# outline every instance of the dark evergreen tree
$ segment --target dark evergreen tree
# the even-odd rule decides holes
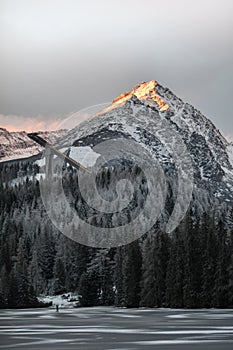
[[[202,280],[201,285],[202,289],[200,298],[202,305],[202,307],[207,308],[212,307],[214,304],[213,300],[215,280],[215,275],[217,260],[217,244],[216,235],[214,231],[214,226],[213,217],[212,219],[207,215],[205,214],[202,219],[201,229],[200,227],[202,238],[202,266]]]
[[[166,281],[167,288],[166,289],[166,307],[183,308],[184,306],[184,292],[185,260],[185,256],[184,241],[182,235],[182,231],[179,227],[175,232],[171,239],[170,258],[168,264],[167,276]]]
[[[96,306],[100,304],[100,297],[101,293],[100,286],[100,282],[99,277],[96,271],[91,271],[93,272],[84,272],[80,279],[79,284],[78,291],[79,289],[80,299],[81,305],[85,307]]]
[[[136,241],[125,247],[125,252],[126,254],[124,258],[122,275],[122,279],[124,295],[124,305],[129,308],[134,308],[140,306],[140,288],[141,274],[142,260],[140,247],[138,241]]]
[[[145,239],[143,252],[143,256],[141,290],[141,305],[149,307],[160,307],[165,306],[166,300],[166,284],[167,268],[167,264],[169,260],[169,240],[168,235],[157,230],[157,232],[153,234],[149,237]]]
[[[229,274],[230,258],[227,247],[228,241],[227,232],[224,224],[222,220],[220,220],[217,226],[217,252],[218,252],[216,268],[215,278],[214,295],[214,306],[221,308],[227,308],[229,305]]]

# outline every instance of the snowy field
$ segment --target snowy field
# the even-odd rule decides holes
[[[171,349],[195,349],[216,350],[233,349],[233,310],[181,310],[159,309],[134,309],[130,310],[104,307],[91,308],[61,309],[58,314],[54,309],[9,310],[0,310],[0,349],[23,349],[27,350],[41,349],[45,350],[50,349],[67,350],[71,349],[94,350],[105,350],[160,349],[164,350]]]

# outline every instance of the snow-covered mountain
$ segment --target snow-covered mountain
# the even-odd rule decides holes
[[[157,158],[172,182],[176,174],[174,167],[174,160],[172,154],[168,151],[167,146],[169,142],[172,149],[172,140],[167,132],[167,128],[158,131],[158,123],[164,120],[171,129],[181,137],[185,144],[192,160],[194,175],[194,183],[196,196],[200,195],[203,199],[199,202],[204,202],[204,197],[219,198],[225,202],[231,202],[233,198],[233,145],[225,139],[211,121],[204,116],[199,111],[189,104],[184,102],[172,93],[169,89],[164,87],[153,80],[148,82],[140,83],[129,92],[121,95],[113,101],[112,105],[99,113],[95,117],[72,130],[58,143],[60,148],[71,145],[80,147],[75,154],[76,160],[82,162],[83,154],[82,148],[87,146],[92,147],[99,143],[112,138],[122,137],[134,139],[138,142],[150,152],[152,157]]]
[[[30,139],[24,131],[20,132],[10,132],[3,128],[0,128],[0,162],[22,158],[26,158],[38,154],[42,149],[41,147]],[[54,143],[56,139],[64,135],[65,131],[63,129],[58,131],[44,132],[40,132],[40,135],[49,142]]]
[[[152,157],[158,160],[166,175],[168,183],[173,190],[173,198],[177,193],[177,171],[174,156],[176,150],[173,146],[173,141],[169,129],[183,140],[192,162],[194,177],[194,190],[193,195],[202,211],[213,206],[215,200],[218,207],[232,202],[233,198],[233,144],[226,140],[212,122],[190,104],[184,102],[167,88],[152,80],[152,81],[140,83],[130,91],[121,95],[115,99],[111,105],[77,127],[62,135],[63,132],[43,133],[42,136],[52,141],[53,137],[61,136],[54,144],[64,152],[68,150],[68,155],[87,167],[89,158],[91,167],[99,156],[94,149],[91,155],[92,148],[104,141],[118,138],[133,139],[150,153]],[[38,146],[28,139],[25,133],[9,133],[5,130],[0,129],[1,156],[2,160],[29,156],[41,150]],[[164,121],[168,127],[159,129],[159,125],[163,125]],[[89,157],[84,158],[87,152]],[[44,164],[42,159],[40,165]]]

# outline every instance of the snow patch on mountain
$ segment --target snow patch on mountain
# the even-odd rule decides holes
[[[65,153],[70,157],[85,167],[91,167],[95,165],[96,161],[100,156],[101,155],[93,151],[93,149],[89,146],[85,146],[73,147],[75,146],[68,148],[63,148],[59,149],[60,152]],[[39,166],[41,167],[45,166],[45,159],[43,156],[41,159],[36,161],[35,163]],[[56,156],[53,158],[55,159],[58,157]]]
[[[90,166],[91,167],[92,165],[93,167],[96,162],[96,161],[100,156],[101,155],[93,151],[91,147],[87,146],[83,146],[85,147],[71,147],[70,150],[69,156],[80,163],[81,164],[86,167]]]

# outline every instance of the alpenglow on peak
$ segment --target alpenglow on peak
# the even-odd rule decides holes
[[[152,80],[148,82],[143,82],[138,84],[134,87],[128,92],[122,93],[121,95],[114,99],[112,105],[107,108],[103,111],[101,111],[101,115],[103,112],[107,112],[124,104],[132,97],[135,96],[140,100],[146,102],[150,106],[156,106],[159,110],[161,112],[167,111],[170,107],[157,92],[156,88],[158,84],[155,80]]]

